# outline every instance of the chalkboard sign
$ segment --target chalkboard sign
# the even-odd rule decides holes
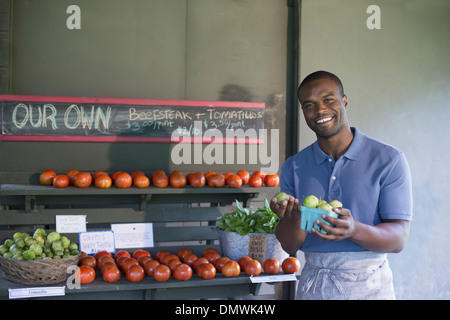
[[[1,105],[1,112],[0,116],[1,128],[0,140],[7,141],[61,141],[96,142],[160,142],[165,143],[194,142],[209,143],[214,142],[259,143],[263,141],[259,130],[264,128],[264,103],[243,102],[172,100],[130,99],[67,97],[35,96],[4,95],[0,97]]]

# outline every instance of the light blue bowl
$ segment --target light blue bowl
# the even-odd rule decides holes
[[[332,225],[321,218],[322,213],[330,216],[336,218],[338,217],[338,214],[333,211],[323,210],[325,209],[313,208],[309,207],[301,206],[301,229],[308,231],[309,231],[314,227],[315,229],[320,231],[321,233],[326,234],[326,232],[321,229],[317,224],[316,221],[319,220],[325,223],[326,224],[331,226]]]

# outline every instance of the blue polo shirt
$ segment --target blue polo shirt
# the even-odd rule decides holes
[[[314,195],[327,201],[338,200],[342,202],[344,207],[350,210],[355,220],[370,225],[376,225],[384,219],[391,219],[412,220],[412,191],[410,170],[404,154],[396,148],[365,135],[355,128],[351,128],[354,134],[353,140],[348,150],[336,161],[321,150],[317,141],[286,160],[281,169],[281,190],[297,198],[301,203],[306,196]],[[349,239],[338,241],[328,241],[308,232],[301,251],[326,252],[361,251],[367,250]]]

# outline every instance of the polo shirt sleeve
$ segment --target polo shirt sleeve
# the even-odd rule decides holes
[[[408,163],[403,153],[399,151],[392,159],[391,163],[392,165],[386,175],[381,184],[381,188],[379,198],[379,214],[381,219],[398,219],[411,221],[412,219],[413,200],[412,195],[411,175]]]

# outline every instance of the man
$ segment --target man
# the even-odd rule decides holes
[[[318,71],[307,76],[299,86],[298,97],[307,125],[316,133],[317,141],[290,158],[282,165],[280,189],[291,196],[290,200],[276,205],[276,199],[271,200],[271,209],[281,218],[276,230],[276,235],[284,250],[293,255],[300,249],[304,252],[306,262],[299,279],[297,298],[302,299],[395,299],[391,273],[386,253],[401,252],[408,237],[412,212],[412,191],[409,167],[403,153],[397,149],[365,135],[349,125],[346,113],[348,101],[339,78],[330,72]],[[316,221],[326,235],[313,228],[310,232],[301,229],[301,203],[307,195],[314,195],[327,201],[340,200],[344,207],[332,209],[339,214],[338,218],[321,216],[333,226]]]

